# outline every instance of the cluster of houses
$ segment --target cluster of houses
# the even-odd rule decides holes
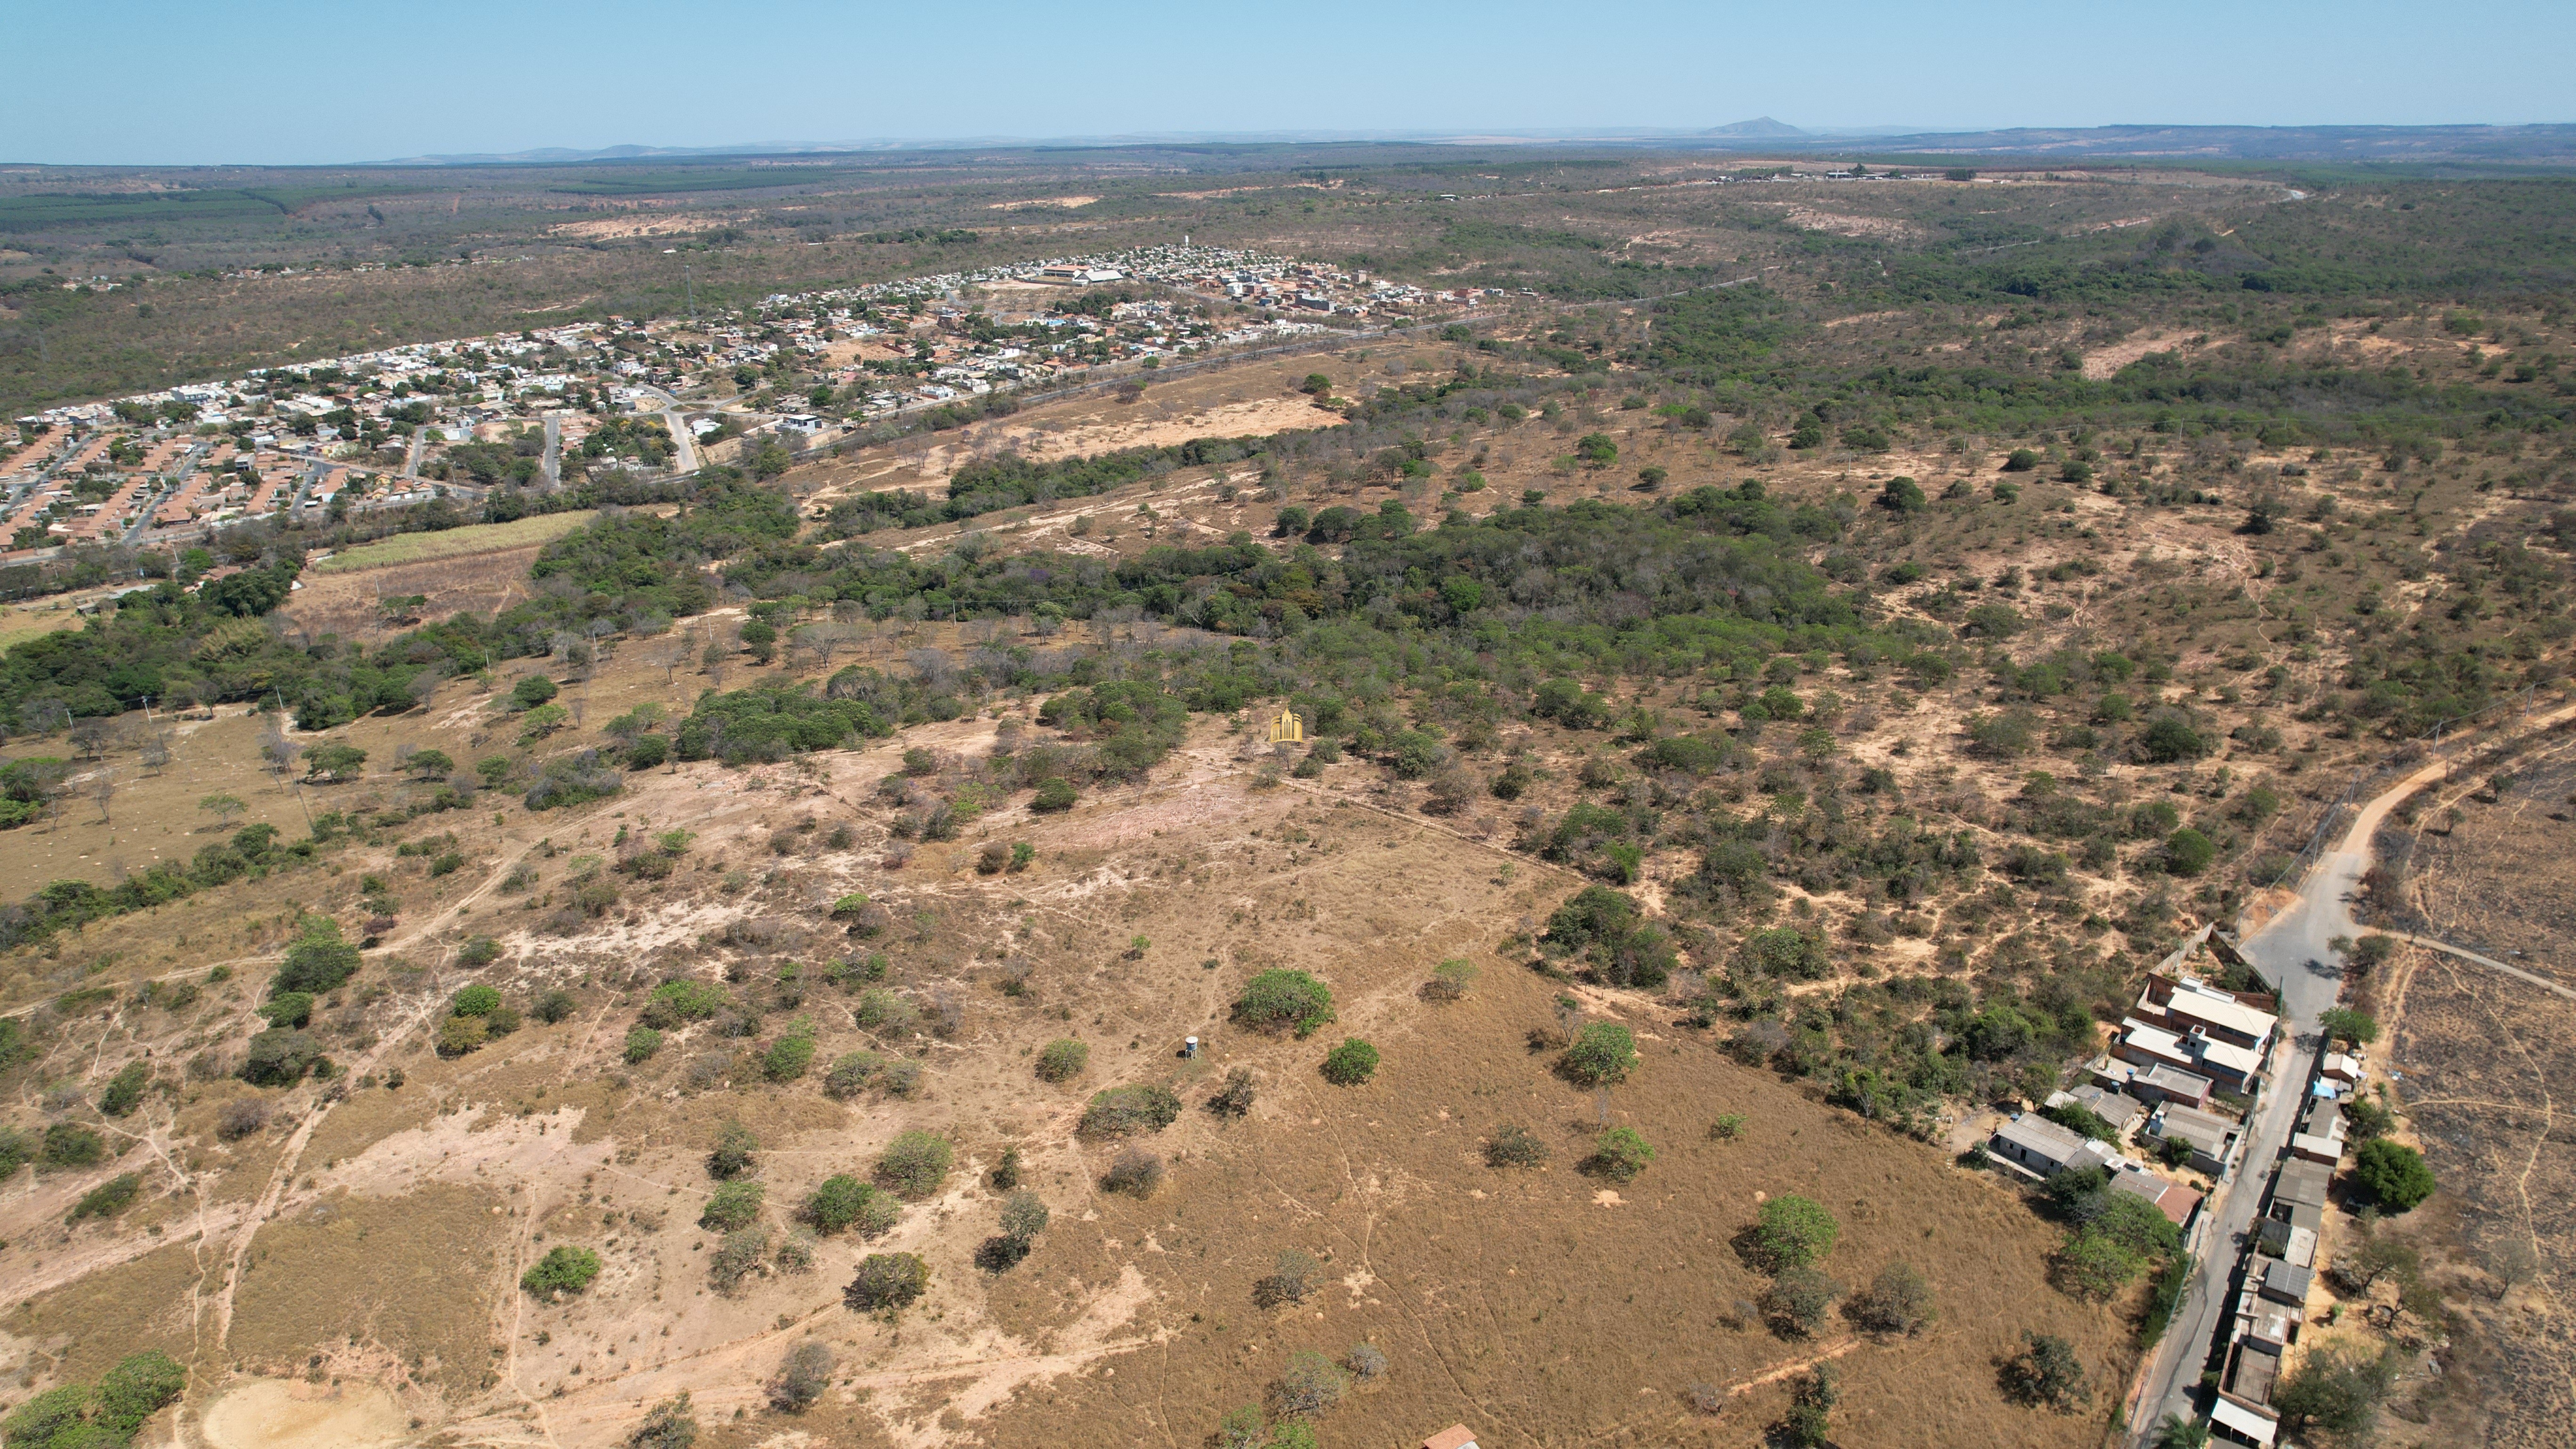
[[[2133,1138],[2161,1158],[2223,1181],[2233,1174],[2243,1139],[2243,1121],[2229,1103],[2251,1104],[2282,1034],[2271,997],[2216,987],[2192,975],[2153,974],[2106,1052],[2087,1065],[2083,1084],[2050,1100],[2075,1102],[2114,1128],[2114,1138]],[[1997,1129],[1989,1154],[2044,1177],[2074,1167],[2100,1166],[2115,1173],[2148,1175],[2106,1138],[2088,1141],[2054,1121],[2028,1113]]]
[[[2023,1112],[1996,1128],[1988,1142],[1989,1159],[2041,1181],[2063,1171],[2101,1168],[2114,1188],[2147,1197],[2190,1234],[2202,1196],[2128,1156],[2131,1141],[2163,1163],[2184,1166],[2224,1183],[2239,1174],[2247,1135],[2245,1117],[2266,1090],[2299,1090],[2299,1117],[2268,1182],[2251,1179],[2239,1190],[2262,1192],[2261,1213],[2246,1241],[2210,1416],[2212,1430],[2234,1440],[2269,1447],[2280,1435],[2273,1397],[2289,1349],[2298,1342],[2318,1273],[2330,1182],[2347,1155],[2351,1136],[2343,1106],[2365,1081],[2366,1067],[2356,1054],[2326,1052],[2309,1080],[2290,1088],[2270,1081],[2286,1036],[2271,993],[2222,987],[2184,967],[2203,946],[2222,967],[2245,965],[2225,938],[2206,931],[2152,973],[2107,1050],[2088,1065],[2079,1084],[2049,1097],[2050,1115]],[[2108,1128],[2098,1137],[2062,1124],[2067,1120]]]
[[[2354,1054],[2325,1054],[2304,1099],[2287,1154],[2280,1160],[2246,1254],[2230,1327],[2230,1339],[2211,1411],[2212,1426],[2231,1438],[2267,1447],[2278,1438],[2280,1415],[2272,1400],[2286,1354],[2307,1320],[2308,1302],[2320,1267],[2321,1242],[2332,1177],[2348,1153],[2349,1131],[2343,1108],[2364,1079],[2364,1065]]]
[[[810,447],[855,421],[1061,379],[1106,363],[1155,364],[1210,348],[1278,340],[1430,307],[1471,308],[1500,294],[1473,288],[1433,292],[1350,270],[1246,251],[1183,244],[770,297],[748,310],[707,319],[611,319],[450,341],[408,344],[36,413],[21,420],[30,437],[0,455],[0,558],[18,560],[72,544],[180,542],[228,522],[357,500],[376,508],[427,498],[453,444],[492,441],[547,416],[577,445],[592,414],[659,412],[694,435],[772,430],[793,447]],[[683,424],[679,393],[711,376],[774,375],[784,353],[794,373],[835,383],[838,408],[811,405],[763,414],[742,401],[691,406]],[[1115,302],[1101,307],[1092,289],[1119,286]],[[646,467],[644,460],[608,457],[593,464]]]

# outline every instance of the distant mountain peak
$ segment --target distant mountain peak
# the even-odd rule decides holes
[[[1768,116],[1764,116],[1709,129],[1701,134],[1709,136],[1744,137],[1798,137],[1810,134],[1800,128],[1786,124]]]

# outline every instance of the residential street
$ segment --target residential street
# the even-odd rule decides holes
[[[2272,918],[2242,943],[2240,950],[2282,989],[2282,1013],[2288,1040],[2273,1068],[2270,1087],[2252,1122],[2236,1175],[2215,1194],[2205,1210],[2213,1214],[2187,1301],[2158,1347],[2131,1427],[2140,1444],[2167,1413],[2198,1418],[2199,1381],[2223,1318],[2231,1309],[2243,1238],[2251,1227],[2277,1162],[2287,1145],[2318,1050],[2321,1014],[2338,1000],[2341,976],[2329,941],[2362,933],[2349,907],[2371,862],[2370,841],[2388,814],[2404,797],[2444,777],[2451,763],[2436,758],[2367,802],[2329,853],[2310,872],[2295,905]],[[2576,711],[2565,709],[2517,723],[2517,729],[2546,728]]]

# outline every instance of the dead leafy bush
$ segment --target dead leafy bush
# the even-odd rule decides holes
[[[1140,1199],[1150,1197],[1159,1187],[1165,1175],[1165,1166],[1160,1156],[1133,1145],[1119,1153],[1100,1181],[1105,1191],[1126,1193]]]
[[[1240,1118],[1248,1114],[1255,1100],[1255,1082],[1250,1070],[1241,1066],[1229,1069],[1218,1089],[1206,1103],[1209,1111],[1219,1116]]]
[[[228,1102],[217,1116],[217,1133],[225,1141],[236,1141],[262,1131],[269,1121],[270,1109],[266,1101],[253,1097],[244,1097]]]
[[[1255,1305],[1265,1308],[1291,1306],[1305,1302],[1322,1272],[1322,1264],[1312,1255],[1296,1248],[1280,1251],[1275,1261],[1274,1272],[1258,1280],[1252,1289]]]
[[[793,1347],[783,1360],[779,1374],[769,1385],[769,1396],[772,1407],[783,1412],[799,1413],[815,1402],[829,1385],[836,1359],[831,1347],[809,1338]]]

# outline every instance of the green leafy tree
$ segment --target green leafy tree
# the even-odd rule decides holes
[[[1839,1237],[1839,1223],[1829,1211],[1811,1199],[1795,1194],[1784,1194],[1763,1202],[1749,1236],[1750,1255],[1758,1267],[1773,1273],[1817,1263],[1830,1254]]]
[[[1596,1140],[1594,1153],[1587,1164],[1591,1170],[1614,1181],[1627,1182],[1639,1175],[1650,1165],[1656,1154],[1642,1134],[1627,1126],[1614,1126],[1601,1133]]]
[[[187,1370],[160,1351],[147,1351],[127,1356],[101,1376],[95,1390],[95,1423],[122,1439],[134,1436],[151,1416],[180,1397],[187,1383]],[[20,1442],[12,1433],[8,1442]]]
[[[2198,876],[2213,863],[2218,853],[2216,843],[2205,833],[2188,826],[2175,830],[2163,844],[2163,863],[2168,872],[2181,876]]]
[[[1607,1085],[1623,1080],[1638,1062],[1633,1033],[1626,1027],[1610,1022],[1591,1022],[1582,1027],[1560,1061],[1560,1068],[1569,1080],[1585,1086]]]
[[[360,773],[368,756],[365,750],[344,743],[332,742],[312,746],[306,752],[306,780],[328,783],[341,782]]]
[[[2419,1151],[2384,1137],[2364,1144],[2356,1153],[2353,1174],[2355,1182],[2385,1211],[2401,1213],[2412,1210],[2432,1195],[2438,1186],[2433,1172]]]
[[[804,1216],[820,1233],[831,1234],[854,1228],[864,1236],[872,1236],[891,1227],[901,1208],[897,1200],[877,1187],[848,1174],[834,1174],[817,1186],[804,1203]]]
[[[1301,1038],[1334,1019],[1331,991],[1322,983],[1304,971],[1274,968],[1255,975],[1246,985],[1233,1006],[1233,1020],[1252,1029],[1271,1032],[1291,1030]]]
[[[2281,1416],[2284,1429],[2304,1440],[2312,1433],[2350,1444],[2367,1443],[2379,1406],[2395,1380],[2401,1357],[2393,1345],[2373,1354],[2355,1345],[2340,1349],[2322,1345],[2304,1355],[2299,1365],[2277,1383],[2271,1400]]]
[[[721,1183],[711,1195],[699,1218],[700,1225],[713,1230],[729,1232],[740,1230],[757,1220],[765,1198],[765,1187],[756,1181],[736,1180]]]
[[[2157,1423],[2149,1439],[2150,1449],[2206,1449],[2212,1439],[2209,1427],[2204,1421],[2179,1414],[2167,1414]]]
[[[2379,1028],[2374,1018],[2360,1011],[2335,1006],[2323,1012],[2320,1019],[2322,1030],[2329,1039],[2341,1044],[2366,1045],[2378,1040]]]
[[[929,1275],[926,1264],[916,1255],[908,1253],[869,1254],[860,1264],[856,1275],[844,1291],[845,1302],[856,1311],[871,1312],[900,1308],[914,1302],[926,1291]]]
[[[588,1249],[558,1244],[522,1275],[521,1288],[532,1296],[548,1299],[581,1292],[598,1276],[602,1266],[597,1254]]]
[[[897,1194],[910,1198],[921,1198],[937,1190],[953,1163],[953,1147],[946,1138],[915,1128],[899,1134],[880,1155],[876,1165],[877,1178]]]

